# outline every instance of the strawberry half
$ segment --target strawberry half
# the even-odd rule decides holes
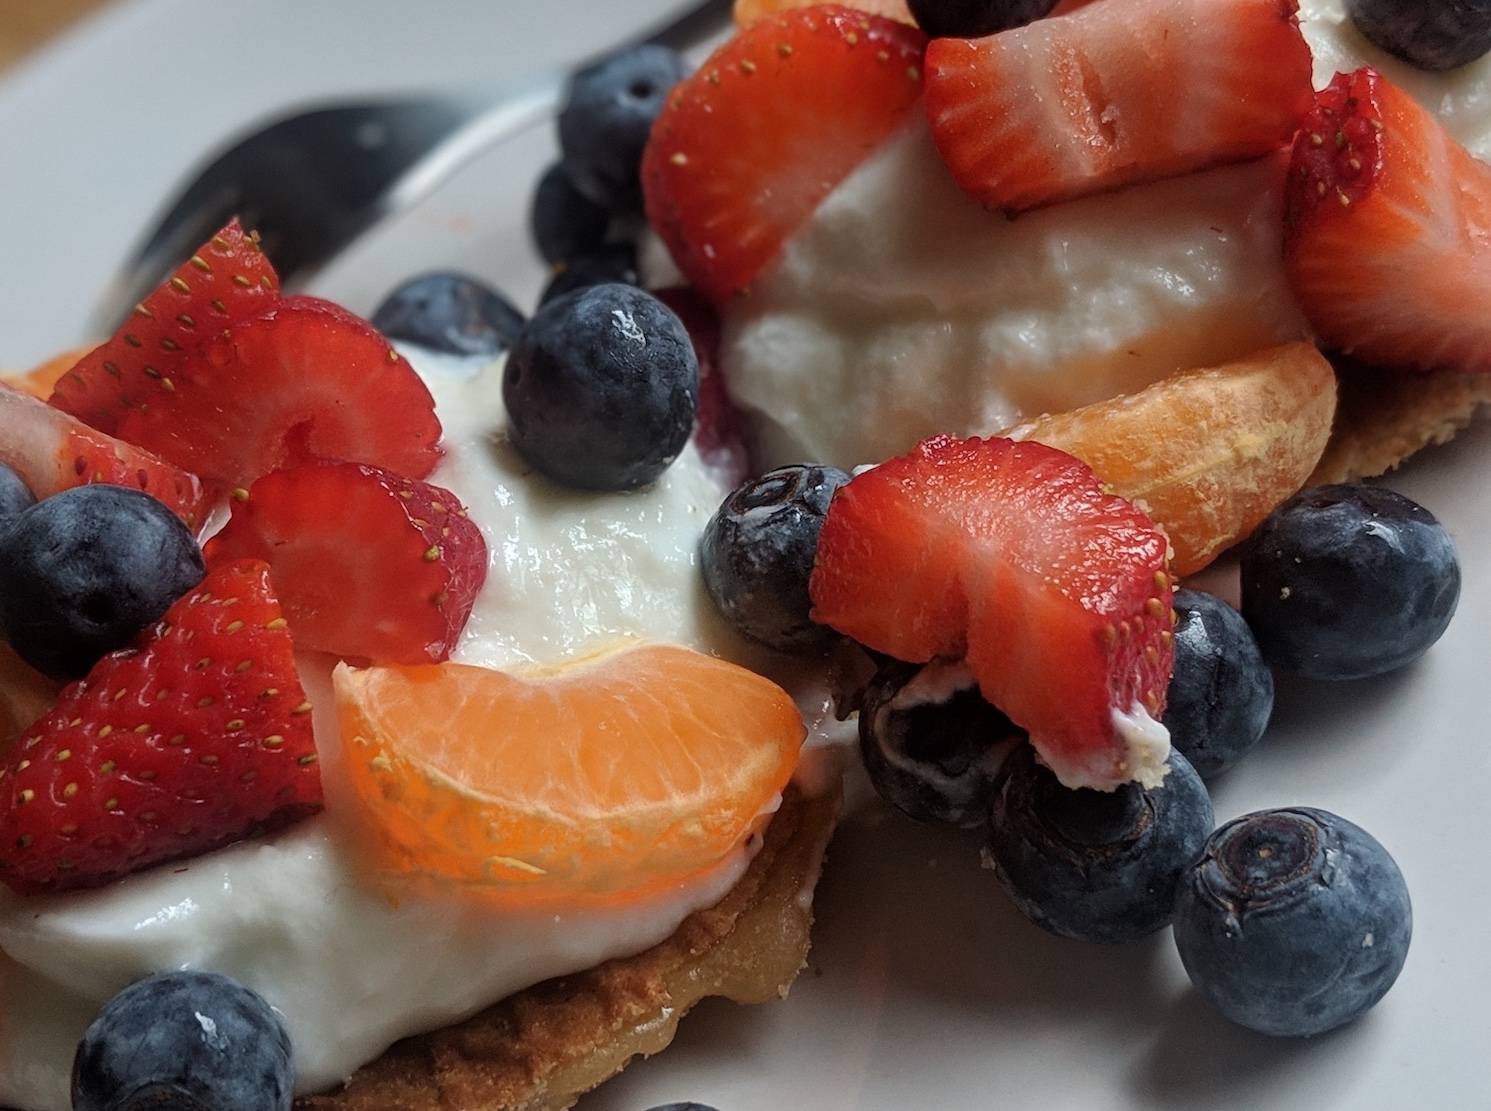
[[[279,299],[279,279],[259,246],[257,233],[245,233],[236,218],[214,236],[136,308],[111,339],[85,356],[58,381],[50,403],[97,429],[116,435],[124,413],[148,402],[175,383],[181,365],[200,344],[234,322],[256,314]]]
[[[715,309],[691,287],[674,287],[653,293],[680,318],[689,334],[699,367],[699,390],[693,440],[702,458],[724,474],[732,486],[748,477],[749,463],[743,439],[740,416],[729,396],[720,367],[721,322]]]
[[[1312,56],[1298,26],[1297,0],[1136,0],[1124,3],[1103,3],[979,40],[936,39],[928,46],[926,103],[936,144],[960,186],[986,206],[1014,213],[1041,205],[1258,156],[1287,144],[1312,98]]]
[[[1323,343],[1385,368],[1491,372],[1491,238],[1491,167],[1469,155],[1417,101],[1370,68],[1339,76],[1318,96],[1295,142],[1287,199],[1286,267],[1294,293]]]
[[[487,573],[487,545],[456,496],[442,488],[361,464],[319,464],[270,473],[233,501],[231,521],[205,546],[209,563],[247,558],[266,560],[299,646],[375,663],[432,663],[447,659],[465,626]]]
[[[16,471],[39,500],[72,487],[97,482],[126,486],[144,491],[165,504],[195,530],[202,522],[207,499],[199,478],[151,454],[97,430],[27,394],[0,385],[0,462]]]
[[[193,352],[176,370],[171,389],[158,391],[147,404],[129,411],[120,424],[120,436],[213,481],[239,488],[270,471],[318,459],[368,463],[414,477],[426,476],[438,462],[441,429],[429,390],[403,357],[368,323],[330,302],[310,297],[285,297],[256,316],[236,322]]]
[[[786,239],[803,224],[832,189],[904,122],[920,95],[924,35],[913,27],[835,6],[818,6],[766,16],[725,43],[695,74],[675,88],[655,125],[641,165],[647,215],[690,282],[718,303],[744,289],[776,257]]]
[[[1159,719],[1173,666],[1171,589],[1165,538],[1138,507],[1109,493],[1086,465],[1063,452],[1037,443],[940,437],[858,476],[837,492],[824,522],[811,583],[814,617],[872,649],[912,663],[941,658],[966,659],[985,697],[1029,733],[1045,761],[1071,787],[1111,788],[1131,778],[1155,780],[1164,772],[1152,761],[1134,760],[1118,715],[1132,715],[1137,706]]]
[[[105,656],[84,679],[65,687],[54,710],[22,734],[0,769],[0,880],[24,895],[98,885],[139,869],[203,852],[313,813],[323,802],[309,710],[293,661],[293,647],[264,565],[248,562],[218,567],[144,635],[137,647]]]

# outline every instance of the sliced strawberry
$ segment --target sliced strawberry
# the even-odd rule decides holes
[[[1385,368],[1491,372],[1491,238],[1491,167],[1469,155],[1417,101],[1369,68],[1339,76],[1319,95],[1295,143],[1288,194],[1286,249],[1287,272],[1298,300],[1323,343]]]
[[[384,664],[437,662],[447,658],[464,628],[488,570],[485,542],[458,499],[446,489],[361,464],[318,464],[277,472],[259,479],[240,500],[235,498],[230,522],[205,548],[210,563],[247,558],[267,561],[298,646]]]
[[[905,120],[920,96],[923,34],[913,27],[835,6],[819,6],[767,15],[725,43],[694,75],[676,87],[655,126],[641,166],[648,216],[685,274],[708,298],[720,302],[743,289],[775,258],[786,239],[804,223],[830,191]]]
[[[877,651],[914,663],[940,658],[966,659],[987,698],[1029,733],[1044,759],[1067,785],[1109,788],[1131,778],[1153,777],[1156,768],[1134,761],[1115,715],[1142,709],[1159,719],[1171,674],[1173,615],[1166,540],[1141,510],[1105,490],[1088,466],[1059,450],[1033,443],[940,437],[858,476],[835,495],[822,529],[811,587],[815,618]]]
[[[730,397],[720,367],[721,323],[716,310],[691,287],[674,287],[654,292],[656,296],[677,314],[689,333],[699,366],[700,383],[693,440],[702,457],[726,476],[733,485],[747,477],[749,464],[742,436],[741,418]]]
[[[57,384],[50,403],[98,429],[115,435],[124,413],[150,401],[175,383],[182,363],[200,344],[234,322],[256,314],[279,299],[279,279],[259,246],[257,233],[245,233],[235,217],[139,305],[111,339],[82,358]]]
[[[318,459],[369,463],[414,477],[426,476],[438,462],[440,427],[430,393],[413,369],[371,325],[336,305],[313,297],[285,297],[259,315],[237,322],[194,352],[176,371],[172,390],[159,392],[147,405],[131,410],[120,424],[120,435],[212,480],[238,488],[273,470]]]
[[[207,498],[199,479],[150,453],[101,432],[27,394],[0,385],[0,462],[17,472],[39,500],[71,487],[97,482],[126,486],[144,491],[163,502],[194,529],[203,521]]]
[[[1297,0],[1138,0],[1095,4],[1074,13],[978,40],[936,39],[928,46],[926,104],[937,146],[960,186],[986,206],[1010,212],[1262,155],[1286,144],[1310,103],[1312,59],[1298,26]]]
[[[322,792],[308,704],[295,669],[291,639],[270,588],[267,566],[246,562],[218,567],[144,635],[137,647],[105,656],[84,679],[65,687],[54,709],[20,736],[0,768],[0,880],[24,895],[99,885],[151,865],[201,853],[319,810]]]

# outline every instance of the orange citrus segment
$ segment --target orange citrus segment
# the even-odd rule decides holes
[[[1241,361],[1168,378],[1138,393],[1032,421],[1005,433],[1012,438],[1035,440],[1071,453],[1086,462],[1116,493],[1143,506],[1167,532],[1174,549],[1173,568],[1178,575],[1194,573],[1253,530],[1278,504],[1301,489],[1322,455],[1330,435],[1336,404],[1336,380],[1330,364],[1311,344],[1295,343],[1263,351]]]
[[[822,5],[826,0],[735,0],[733,11],[736,26],[743,28],[749,27],[764,16],[786,10]],[[905,0],[838,0],[838,6],[844,7],[895,20],[914,26],[916,22],[910,12]]]
[[[642,646],[580,661],[560,668],[516,674],[455,664],[356,670],[341,664],[333,678],[349,778],[362,813],[381,835],[386,865],[399,872],[536,897],[602,896],[642,890],[707,869],[726,857],[785,786],[794,768],[806,730],[793,699],[773,683],[733,664],[673,646]]]
[[[42,400],[48,400],[58,380],[81,360],[92,348],[79,348],[65,352],[46,361],[29,371],[12,375],[8,372],[0,373],[0,381]]]
[[[6,644],[0,642],[0,754],[23,731],[39,719],[53,707],[61,685],[35,671],[16,656]]]

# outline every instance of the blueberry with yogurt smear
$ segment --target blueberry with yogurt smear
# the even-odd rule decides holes
[[[1263,1034],[1309,1038],[1361,1017],[1389,991],[1405,964],[1412,934],[1412,903],[1402,874],[1389,852],[1366,831],[1337,815],[1313,808],[1290,808],[1252,813],[1218,828],[1180,885],[1173,932],[1185,969],[1196,988],[1230,1020]]]
[[[1273,676],[1246,621],[1237,610],[1213,595],[1185,589],[1175,592],[1174,665],[1163,721],[1174,745],[1206,780],[1234,766],[1261,741],[1272,714],[1275,690]]]
[[[823,522],[833,495],[851,476],[834,467],[798,463],[776,469],[742,484],[726,498],[705,528],[700,547],[700,566],[706,590],[725,621],[746,637],[783,652],[804,652],[824,648],[835,638],[831,630],[812,621],[809,583]]]
[[[391,292],[373,314],[370,322],[388,339],[413,343],[451,355],[493,357],[510,348],[524,324],[523,314],[503,296],[471,276],[455,272],[431,272],[408,280]]]
[[[1177,887],[1184,873],[1200,855],[1214,824],[1213,807],[1203,782],[1183,756],[1171,751],[1164,783],[1151,789],[1129,782],[1110,792],[1066,789],[1038,759],[1033,747],[1025,744],[1012,752],[997,776],[986,857],[1006,893],[1033,923],[1058,936],[1089,942],[1118,943],[1151,934],[1171,922]]]
[[[542,306],[521,332],[504,368],[503,393],[510,441],[526,461],[549,479],[571,488],[594,491],[625,491],[649,485],[658,479],[683,450],[692,431],[699,393],[699,368],[692,341],[679,318],[656,298],[633,286],[607,283],[570,292]]]
[[[862,694],[858,725],[860,750],[870,780],[882,798],[915,820],[974,828],[988,821],[998,769],[1011,750],[1028,737],[982,696],[970,671],[962,663],[937,661],[924,665],[885,661]]]
[[[687,68],[679,53],[658,44],[644,44],[607,57],[579,71],[571,80],[558,123],[562,162],[570,182],[593,203],[614,213],[636,212],[641,208],[640,164],[651,130],[672,89],[687,75]]]
[[[1278,669],[1311,679],[1348,680],[1371,677],[1402,668],[1422,656],[1445,633],[1460,598],[1461,574],[1455,547],[1444,527],[1426,508],[1390,490],[1371,486],[1334,485],[1307,489],[1275,510],[1249,542],[1241,561],[1242,611],[1266,659]]]
[[[1366,38],[1382,49],[1423,70],[1442,71],[1463,66],[1491,52],[1491,0],[1347,0],[1346,8],[1356,26]]]
[[[931,37],[979,38],[1025,25],[1048,15],[1058,4],[1059,0],[908,0],[908,6],[918,25]]]
[[[70,1092],[74,1111],[144,1111],[148,1108],[190,1111],[290,1111],[295,1083],[290,1040],[277,1014],[258,994],[222,975],[196,971],[175,971],[150,976],[124,989],[104,1006],[83,1036],[75,1054]]]

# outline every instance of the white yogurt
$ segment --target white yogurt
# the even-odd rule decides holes
[[[301,1093],[333,1086],[401,1036],[444,1026],[533,983],[640,951],[668,937],[689,913],[717,902],[741,875],[759,838],[750,838],[709,873],[633,906],[521,912],[426,895],[393,904],[357,865],[357,846],[336,817],[338,745],[324,662],[302,661],[328,788],[328,812],[276,836],[140,874],[95,892],[27,900],[0,893],[0,1104],[30,1111],[66,1111],[73,1047],[100,1006],[125,985],[156,970],[190,967],[225,972],[260,992],[282,1014],[294,1045]],[[431,480],[454,490],[490,545],[491,570],[456,658],[488,667],[560,659],[588,645],[621,638],[657,639],[740,657],[747,652],[718,621],[697,579],[696,540],[725,491],[691,446],[649,490],[623,496],[567,493],[532,474],[502,437],[501,368],[409,352],[430,384],[446,434],[446,458]],[[826,720],[822,690],[804,692],[811,723]]]
[[[931,433],[986,434],[1045,411],[1061,411],[1141,388],[1176,371],[1218,363],[1307,333],[1281,266],[1283,156],[1066,203],[1009,220],[969,199],[945,171],[920,114],[836,189],[748,294],[727,308],[722,362],[732,395],[754,415],[765,464],[812,460],[845,467],[898,454]],[[1491,58],[1449,76],[1421,73],[1369,46],[1344,15],[1341,0],[1304,0],[1305,32],[1316,55],[1316,83],[1369,61],[1422,99],[1478,155],[1491,152]]]

